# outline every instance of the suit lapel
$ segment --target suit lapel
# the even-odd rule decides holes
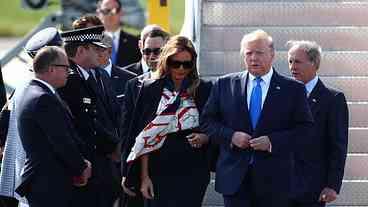
[[[241,120],[244,124],[246,126],[250,125],[250,116],[248,108],[247,99],[247,85],[249,80],[249,76],[247,71],[245,71],[240,74],[234,82],[233,88],[230,90],[234,91],[235,102],[233,103],[240,104],[236,106],[240,111],[238,115],[242,115],[238,117],[245,117],[243,118],[245,119]],[[240,90],[237,89],[241,88],[240,89]]]
[[[279,81],[279,76],[275,70],[274,69],[271,79],[267,94],[262,108],[261,114],[258,121],[255,131],[257,133],[259,129],[262,129],[263,125],[267,124],[265,122],[264,117],[267,117],[267,115],[272,114],[272,110],[276,110],[275,109],[273,106],[280,100],[277,100],[278,98],[279,93],[281,92],[282,88]]]
[[[323,92],[326,88],[320,79],[319,79],[316,85],[310,94],[308,98],[308,102],[313,115],[314,116],[317,114],[320,108],[320,105]]]

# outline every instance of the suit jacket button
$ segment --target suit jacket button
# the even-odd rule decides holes
[[[85,108],[85,112],[88,112],[88,108]]]

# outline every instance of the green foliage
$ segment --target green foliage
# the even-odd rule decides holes
[[[2,10],[0,21],[0,36],[23,36],[38,24],[39,24],[42,19],[52,12],[59,10],[59,0],[49,0],[52,4],[48,8],[35,11],[21,8],[21,0],[0,0],[0,7]],[[183,22],[184,12],[184,0],[169,0],[171,5],[170,17],[171,25],[171,29],[173,34],[177,34],[179,32]],[[140,32],[133,28],[127,28],[129,32],[137,34]],[[147,0],[138,0],[145,9]]]

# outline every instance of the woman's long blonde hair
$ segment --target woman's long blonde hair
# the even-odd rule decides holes
[[[169,40],[162,49],[158,62],[156,74],[156,78],[160,79],[165,77],[170,74],[170,69],[168,66],[168,62],[169,58],[182,51],[186,51],[191,54],[193,63],[193,67],[187,78],[189,79],[190,83],[189,87],[188,87],[187,91],[191,96],[195,97],[196,90],[199,84],[199,74],[197,68],[197,54],[191,40],[183,36],[176,35],[170,38]]]

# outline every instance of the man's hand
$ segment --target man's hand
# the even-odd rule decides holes
[[[87,165],[87,166],[84,170],[82,174],[82,176],[87,184],[88,180],[92,175],[92,165],[88,160],[84,160]]]
[[[232,144],[242,149],[245,149],[249,147],[249,141],[251,138],[252,137],[248,134],[244,132],[237,131],[233,134],[232,139]]]
[[[122,180],[121,185],[125,193],[128,194],[128,195],[133,197],[136,196],[136,193],[131,190],[125,185],[126,177],[122,177]]]
[[[87,165],[87,167],[85,168],[80,176],[75,176],[71,179],[73,180],[73,185],[79,187],[87,185],[88,181],[92,174],[92,167],[91,163],[87,160],[84,160]]]
[[[261,137],[251,139],[249,142],[251,147],[255,150],[265,151],[269,151],[270,149],[271,144],[270,140],[268,136],[259,136]]]
[[[199,148],[208,143],[209,139],[207,135],[202,133],[193,133],[185,137],[187,138],[190,145],[194,148]]]
[[[320,194],[319,200],[320,202],[324,202],[329,203],[335,200],[336,200],[337,196],[337,194],[335,190],[327,187],[325,187]]]

